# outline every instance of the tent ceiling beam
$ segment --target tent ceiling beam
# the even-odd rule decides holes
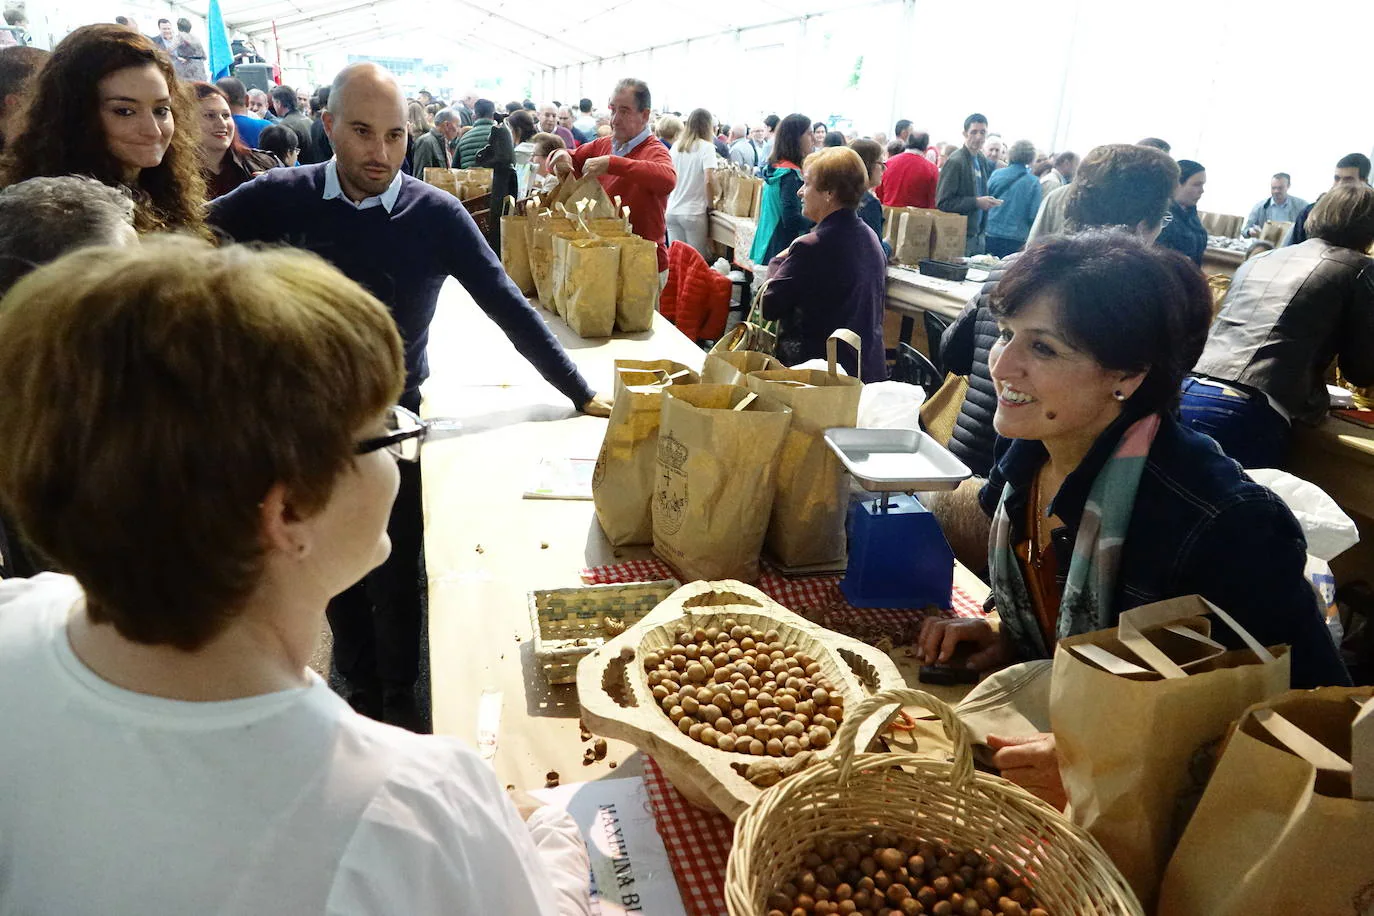
[[[278,17],[261,18],[253,21],[232,23],[232,27],[239,29],[250,34],[261,34],[270,33],[274,27],[280,29],[300,24],[313,22],[385,5],[396,0],[363,0],[363,2],[354,2],[342,7],[315,10],[307,9],[294,14]]]

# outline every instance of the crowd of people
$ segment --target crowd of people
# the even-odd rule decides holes
[[[994,135],[982,113],[964,119],[961,145],[937,144],[906,119],[887,136],[848,136],[800,113],[726,126],[706,111],[656,112],[646,83],[623,78],[595,105],[408,97],[384,67],[362,62],[309,94],[281,85],[258,96],[232,77],[209,84],[177,34],[106,23],[77,28],[50,53],[19,45],[0,49],[0,426],[0,689],[6,694],[0,762],[10,790],[0,797],[0,910],[86,912],[315,910],[433,912],[459,899],[474,912],[585,913],[588,860],[568,819],[515,807],[480,760],[454,740],[419,737],[381,723],[418,729],[423,530],[420,399],[439,288],[453,276],[573,410],[606,417],[612,404],[588,385],[459,200],[422,180],[425,167],[493,168],[493,197],[527,197],[564,180],[593,178],[628,207],[631,231],[656,243],[665,275],[670,243],[704,252],[715,172],[728,165],[764,180],[753,247],[734,256],[767,269],[758,307],[778,328],[778,356],[789,365],[820,356],[832,330],[855,330],[864,344],[844,369],[868,382],[885,379],[883,209],[920,206],[966,215],[966,254],[1000,258],[985,287],[932,347],[971,386],[950,446],[978,476],[930,506],[961,555],[988,574],[1001,629],[983,620],[928,620],[918,646],[927,662],[945,662],[966,642],[979,672],[1051,654],[1057,639],[1110,626],[1131,606],[1195,592],[1225,608],[1262,643],[1291,645],[1295,687],[1350,682],[1304,578],[1305,544],[1292,513],[1242,467],[1283,467],[1293,424],[1319,420],[1327,406],[1324,374],[1334,360],[1354,385],[1374,383],[1374,195],[1367,156],[1340,158],[1332,189],[1311,205],[1292,198],[1279,174],[1243,231],[1294,216],[1290,243],[1244,263],[1217,313],[1199,266],[1206,237],[1197,210],[1207,171],[1154,138],[1050,155]],[[991,739],[1003,775],[1061,804],[1053,735],[1021,743]],[[306,665],[326,619],[347,697],[337,698]]]

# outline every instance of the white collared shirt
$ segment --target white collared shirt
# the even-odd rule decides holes
[[[402,175],[399,170],[386,190],[380,195],[368,197],[360,202],[354,202],[344,194],[339,181],[337,170],[337,160],[332,158],[326,164],[323,200],[339,199],[360,211],[380,206],[384,208],[388,214],[392,212],[398,198],[402,182]]]
[[[624,157],[627,156],[642,143],[652,135],[650,130],[647,126],[642,132],[623,145],[619,144],[613,139],[612,148],[612,155]]]

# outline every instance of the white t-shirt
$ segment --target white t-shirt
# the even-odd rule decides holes
[[[695,148],[689,152],[680,151],[680,143],[669,152],[677,175],[677,184],[668,199],[665,213],[688,216],[701,215],[707,213],[709,200],[706,173],[716,166],[716,149],[710,141],[697,141]]]
[[[0,863],[0,914],[60,913],[66,916],[166,913],[233,914],[548,914],[579,910],[564,903],[565,891],[587,886],[586,850],[567,876],[545,869],[530,831],[548,833],[547,825],[525,825],[483,761],[456,740],[414,735],[357,715],[315,675],[307,687],[240,700],[206,703],[181,702],[127,691],[104,681],[77,658],[67,639],[66,619],[83,594],[73,578],[48,574],[31,579],[0,582]]]

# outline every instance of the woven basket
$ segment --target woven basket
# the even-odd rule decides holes
[[[1043,906],[1056,916],[1087,914],[1143,916],[1142,907],[1120,873],[1093,839],[1039,799],[1003,779],[974,771],[970,741],[951,708],[925,692],[903,688],[876,694],[854,707],[841,725],[830,765],[811,767],[768,790],[738,819],[724,887],[730,916],[764,916],[767,897],[796,876],[814,841],[824,835],[840,837],[881,829],[903,836],[977,851],[1005,865],[1025,880]],[[857,753],[856,738],[865,721],[884,711],[892,714],[895,705],[918,706],[938,714],[955,746],[954,762],[932,760],[905,753]]]
[[[617,633],[608,633],[604,622],[608,618],[622,625],[620,632],[638,622],[681,585],[676,579],[646,582],[531,591],[528,599],[531,623],[534,634],[534,653],[538,666],[550,684],[564,684],[576,682],[578,662]]]

